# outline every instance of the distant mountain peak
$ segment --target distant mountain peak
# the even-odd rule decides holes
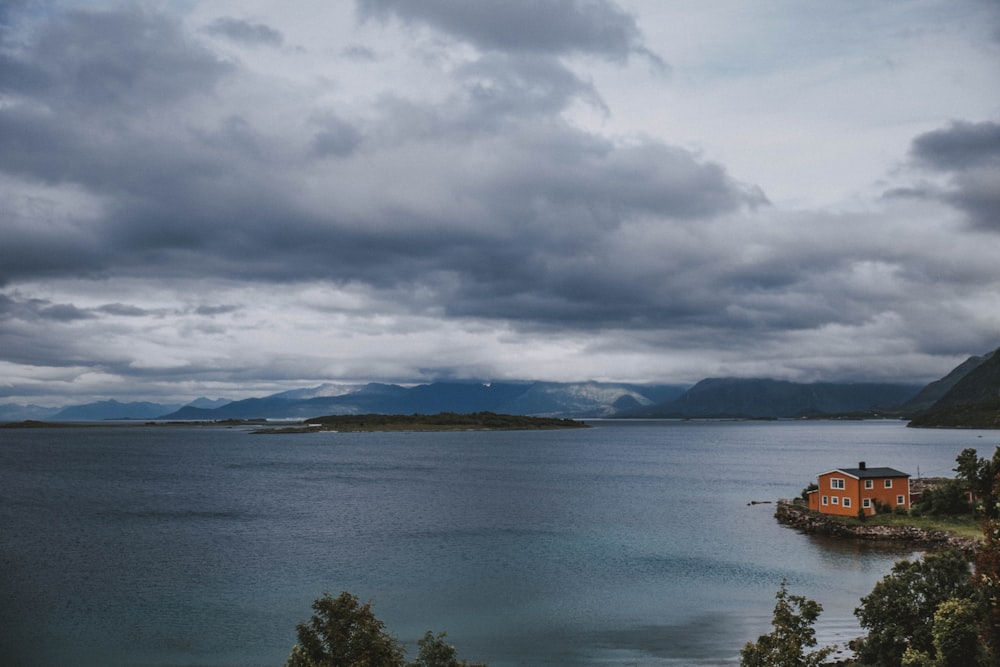
[[[232,400],[227,398],[210,399],[206,397],[200,397],[190,402],[186,405],[189,406],[199,408],[210,409],[219,408],[232,402]]]
[[[289,400],[301,400],[322,397],[342,396],[356,391],[363,385],[345,384],[324,383],[314,387],[290,390],[278,393],[270,396],[274,398],[281,398]]]

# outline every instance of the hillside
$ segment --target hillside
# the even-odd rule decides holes
[[[68,406],[47,418],[56,421],[82,421],[132,419],[151,419],[166,411],[176,410],[179,406],[145,402],[134,402],[124,403],[114,400],[106,400],[82,405]]]
[[[914,417],[908,425],[915,428],[961,428],[984,429],[1000,429],[1000,396],[978,402],[956,405],[928,411]]]
[[[909,425],[915,427],[932,428],[978,428],[993,429],[1000,428],[1000,355],[995,352],[985,355],[985,360],[963,376],[930,408],[914,416]]]
[[[653,406],[628,411],[620,416],[656,418],[776,418],[811,417],[836,414],[893,410],[916,394],[920,387],[912,385],[867,383],[838,384],[834,383],[803,383],[757,378],[710,378],[698,383],[678,399]]]
[[[992,351],[984,355],[971,357],[955,368],[945,376],[928,384],[913,398],[902,406],[903,414],[914,414],[931,408],[939,401],[960,381],[967,375],[995,355]]]
[[[988,358],[964,376],[939,399],[933,406],[935,410],[957,405],[978,403],[995,398],[1000,395],[1000,355],[992,352]]]

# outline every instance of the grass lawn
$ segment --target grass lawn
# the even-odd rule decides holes
[[[886,513],[868,517],[864,523],[871,525],[904,526],[913,526],[927,530],[939,530],[948,531],[959,536],[981,539],[983,536],[978,519],[971,515],[963,515],[955,517],[940,517],[905,515]],[[824,515],[839,520],[848,525],[858,525],[862,523],[856,518],[831,515]]]
[[[870,518],[869,521],[875,520],[884,521],[884,525],[909,525],[931,530],[941,530],[948,531],[960,536],[977,538],[981,539],[983,535],[979,519],[971,515],[951,517],[912,516],[892,515],[886,514]]]

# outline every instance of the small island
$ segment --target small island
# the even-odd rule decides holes
[[[414,414],[408,415],[368,414],[356,415],[332,415],[306,419],[303,425],[278,428],[263,428],[252,432],[258,434],[277,434],[321,432],[430,431],[536,430],[590,428],[588,424],[573,419],[538,417],[481,412],[464,414],[444,412],[433,415]]]

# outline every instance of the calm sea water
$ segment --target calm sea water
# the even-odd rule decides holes
[[[821,471],[862,461],[926,476],[951,474],[955,456],[967,446],[989,455],[999,438],[995,432],[912,430],[897,422],[594,422],[592,429],[540,432],[252,435],[240,429],[105,427],[0,432],[0,664],[14,666],[280,666],[295,640],[294,625],[310,616],[310,603],[322,593],[348,590],[373,603],[375,612],[410,650],[426,630],[446,631],[462,657],[501,667],[520,665],[733,665],[743,643],[768,630],[775,592],[784,578],[793,592],[816,599],[826,607],[816,627],[823,643],[843,642],[860,633],[851,610],[896,560],[912,552],[808,537],[776,524],[772,506],[747,503],[797,495]]]

